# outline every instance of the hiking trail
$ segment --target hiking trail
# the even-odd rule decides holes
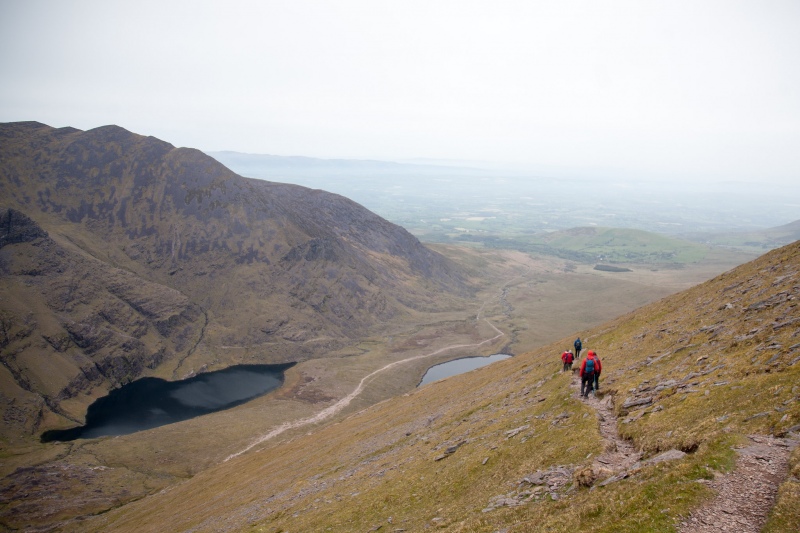
[[[735,449],[738,456],[734,470],[728,474],[717,473],[714,480],[699,480],[718,494],[691,512],[679,525],[679,533],[719,533],[735,531],[739,533],[759,533],[765,524],[769,513],[776,501],[780,484],[787,478],[789,457],[794,447],[800,445],[799,440],[766,436],[750,435],[751,445]],[[613,400],[611,396],[604,398],[590,394],[588,398],[580,398],[580,376],[574,372],[570,385],[576,397],[596,410],[601,435],[605,441],[604,452],[594,459],[592,469],[607,468],[613,472],[612,479],[622,479],[638,467],[642,456],[631,443],[620,436],[617,427],[617,418],[613,411]]]
[[[390,363],[372,372],[360,380],[359,384],[352,392],[335,403],[319,412],[313,416],[281,424],[268,433],[257,438],[246,447],[240,451],[230,455],[224,461],[237,457],[250,450],[256,446],[279,435],[285,431],[320,422],[338,413],[352,402],[363,390],[368,382],[376,375],[397,366],[416,360],[434,356],[454,349],[467,348],[476,348],[493,341],[505,335],[505,334],[488,321],[484,319],[498,333],[493,337],[477,343],[445,346],[433,352],[412,357]]]
[[[693,511],[681,524],[680,533],[710,533],[735,531],[739,533],[759,533],[766,522],[769,513],[776,501],[778,489],[788,474],[788,462],[791,451],[800,441],[789,439],[766,436],[750,435],[751,445],[736,449],[738,455],[735,468],[732,472],[725,474],[717,474],[713,480],[700,480],[717,493],[714,498]]]
[[[604,440],[603,452],[595,457],[592,466],[595,470],[604,468],[612,471],[614,476],[625,475],[641,458],[641,453],[637,451],[631,443],[620,436],[617,427],[617,418],[613,411],[613,400],[611,396],[606,398],[596,397],[594,393],[590,393],[588,398],[581,398],[580,393],[580,375],[574,371],[570,385],[574,390],[574,394],[578,400],[585,402],[596,411],[601,436]]]

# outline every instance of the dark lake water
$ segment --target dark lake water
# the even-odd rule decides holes
[[[86,418],[86,425],[65,430],[51,430],[42,434],[41,441],[67,441],[79,438],[90,438],[109,435],[122,435],[153,428],[236,406],[280,387],[283,383],[285,371],[296,363],[277,365],[239,365],[218,371],[201,374],[185,380],[172,382],[157,378],[142,378],[112,391],[106,396],[97,400],[88,407]]]
[[[433,366],[426,372],[418,386],[421,386],[431,382],[479,368],[500,360],[506,359],[511,357],[511,355],[503,354],[496,354],[491,356],[481,357],[470,357],[453,360],[448,362]]]

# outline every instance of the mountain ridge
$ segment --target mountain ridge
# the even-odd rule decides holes
[[[81,410],[105,389],[147,374],[171,380],[238,363],[280,363],[327,356],[367,335],[373,329],[412,314],[431,313],[460,304],[472,289],[456,264],[425,247],[415,237],[344,197],[298,186],[242,178],[198,150],[182,148],[111,125],[83,131],[72,128],[56,129],[34,122],[0,124],[0,184],[7,221],[23,216],[40,229],[39,240],[2,246],[11,276],[4,276],[1,292],[18,294],[11,309],[4,303],[5,324],[16,332],[28,332],[4,347],[2,354],[7,367],[16,367],[17,380],[6,376],[9,389],[19,387],[23,375],[44,386],[24,402],[28,405],[72,403],[61,421],[31,407],[25,409],[25,433],[79,421]],[[167,294],[193,309],[186,319],[174,319],[181,342],[151,339],[144,352],[127,352],[124,343],[101,349],[110,330],[133,339],[171,329],[165,324],[153,323],[154,331],[125,325],[149,323]],[[70,374],[72,386],[48,376],[47,358],[63,361],[59,372]],[[40,344],[38,324],[49,324],[48,338],[64,338],[63,342]],[[37,274],[37,264],[57,264],[42,277]],[[100,363],[100,371],[83,380],[89,366]],[[136,284],[122,279],[142,279],[137,295],[128,294]],[[26,301],[40,302],[33,313]]]

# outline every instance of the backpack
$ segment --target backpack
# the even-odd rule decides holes
[[[585,362],[584,373],[586,375],[593,374],[595,371],[595,360],[592,358],[587,358]]]

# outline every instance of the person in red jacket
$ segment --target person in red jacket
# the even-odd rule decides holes
[[[572,369],[573,362],[574,360],[574,356],[571,350],[567,350],[562,354],[563,370],[565,372]]]
[[[589,350],[586,357],[583,361],[580,368],[581,384],[581,397],[587,397],[590,391],[596,391],[599,383],[599,375],[601,371],[601,364],[599,359],[593,350]]]

